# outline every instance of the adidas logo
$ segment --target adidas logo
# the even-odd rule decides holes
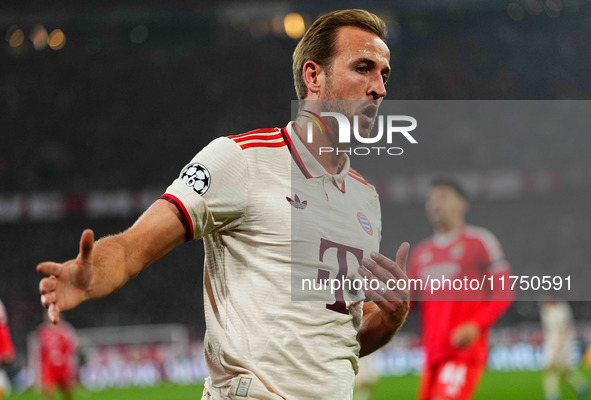
[[[307,201],[305,200],[300,202],[300,200],[297,194],[295,194],[294,197],[295,199],[293,200],[287,196],[286,199],[294,208],[299,209],[305,209],[307,206]]]

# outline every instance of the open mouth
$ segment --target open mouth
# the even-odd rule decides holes
[[[362,114],[366,116],[368,119],[373,120],[375,117],[377,113],[378,108],[376,105],[370,104],[363,109]]]

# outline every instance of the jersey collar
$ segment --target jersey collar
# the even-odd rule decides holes
[[[435,234],[433,237],[433,242],[436,247],[443,248],[449,246],[457,240],[461,234],[463,230],[463,226],[443,234]]]
[[[345,154],[345,164],[339,173],[335,175],[329,174],[302,142],[292,128],[293,121],[281,130],[284,139],[289,149],[294,161],[306,178],[317,178],[326,176],[330,178],[333,183],[341,192],[345,193],[345,179],[349,173],[350,165],[350,158]]]

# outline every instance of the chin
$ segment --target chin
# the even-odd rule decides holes
[[[368,138],[371,137],[371,133],[374,125],[374,122],[360,122],[359,125],[359,135],[364,138]]]

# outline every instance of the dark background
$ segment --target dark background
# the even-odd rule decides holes
[[[198,2],[110,1],[76,3],[65,1],[2,1],[0,11],[0,200],[17,195],[27,199],[39,194],[56,193],[79,199],[95,192],[152,191],[154,201],[198,150],[216,137],[286,124],[290,117],[290,101],[295,99],[290,58],[297,41],[273,30],[273,22],[289,12],[301,12],[308,24],[326,11],[362,5],[351,2],[238,3],[224,0],[213,5]],[[591,95],[591,41],[591,4],[579,1],[451,1],[445,2],[372,2],[363,5],[389,22],[392,75],[387,87],[388,99],[435,100],[568,99],[587,100]],[[474,197],[469,222],[487,227],[499,237],[513,266],[521,271],[533,271],[541,263],[589,267],[589,216],[591,169],[588,135],[557,130],[517,137],[510,131],[484,137],[472,132],[469,136],[420,138],[420,155],[406,154],[391,173],[411,180],[421,174],[474,172],[481,177],[500,168],[531,173],[547,171],[558,181],[543,193],[526,192],[510,198]],[[24,211],[0,223],[0,297],[8,308],[11,329],[20,354],[24,352],[27,334],[41,322],[36,264],[44,260],[65,260],[75,256],[81,230],[91,226],[98,237],[124,230],[139,216],[137,210],[120,217],[92,218],[76,207],[58,218],[33,219]],[[180,247],[132,280],[122,291],[67,313],[67,319],[77,327],[179,322],[189,326],[194,337],[204,334],[202,303],[202,244],[196,241]],[[405,240],[415,243],[431,234],[419,195],[398,202],[384,194],[385,254],[392,256],[395,244]],[[63,50],[35,50],[27,35],[39,23],[49,32],[60,27],[68,40]],[[500,323],[538,320],[536,303],[516,303]],[[16,49],[3,39],[15,24],[24,31],[25,41]],[[588,303],[574,303],[576,318],[591,318]],[[131,40],[136,26],[147,27],[148,37],[137,44]],[[406,329],[417,329],[416,317],[412,315]]]

